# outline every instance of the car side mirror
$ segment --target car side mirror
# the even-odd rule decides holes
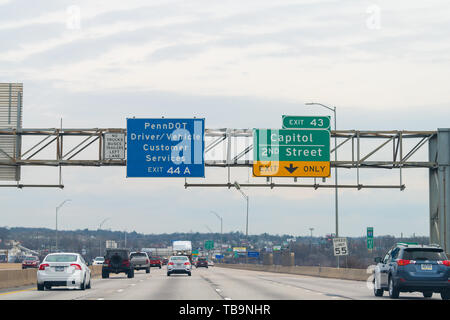
[[[374,260],[376,263],[381,263],[382,259],[381,257],[375,257]]]

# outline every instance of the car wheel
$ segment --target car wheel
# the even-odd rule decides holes
[[[102,274],[102,278],[104,279],[109,278],[109,272],[107,272],[103,271]]]
[[[433,292],[423,292],[424,299],[425,298],[431,298],[433,294]]]
[[[191,276],[191,272],[190,273],[189,271],[188,276]]]
[[[170,276],[171,275],[170,272],[167,272],[167,276]]]
[[[373,286],[374,294],[375,296],[379,297],[383,296],[384,290],[382,289],[376,289],[376,281],[374,278],[373,284],[374,288]]]
[[[87,289],[91,289],[91,279],[89,279],[89,282],[86,287]]]
[[[86,283],[85,282],[86,280],[85,277],[83,281],[80,285],[80,290],[85,290],[86,288]]]
[[[159,269],[161,269],[161,266],[159,266]]]
[[[150,267],[146,269],[146,272],[147,274],[150,273]]]
[[[397,299],[399,296],[399,290],[394,284],[393,278],[391,276],[389,279],[389,294],[390,298],[395,299]]]
[[[44,285],[42,284],[37,283],[37,290],[39,291],[43,291],[44,289]]]
[[[441,296],[442,300],[450,300],[450,290],[446,290],[446,291],[441,292]]]
[[[128,273],[127,277],[130,278],[134,278],[134,270],[130,270]]]
[[[47,290],[51,290],[52,287],[49,285],[45,285],[45,289]]]

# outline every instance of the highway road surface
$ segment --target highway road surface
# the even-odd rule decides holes
[[[76,289],[56,288],[49,291],[37,291],[35,286],[6,289],[0,290],[0,300],[112,300],[240,300],[353,300],[382,299],[389,300],[386,291],[384,297],[379,298],[374,296],[372,290],[368,289],[365,282],[323,278],[286,274],[230,269],[216,267],[193,269],[191,277],[184,275],[173,275],[167,278],[166,267],[160,269],[152,267],[150,275],[144,271],[136,271],[134,279],[129,279],[123,274],[113,275],[108,279],[97,278],[92,280],[92,288],[84,291]],[[421,293],[401,293],[400,299],[424,299]],[[440,294],[434,294],[431,299],[440,300]]]

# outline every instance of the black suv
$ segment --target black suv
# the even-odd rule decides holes
[[[134,269],[133,265],[130,260],[130,251],[127,249],[107,249],[106,251],[105,260],[102,267],[102,278],[109,278],[109,274],[112,273],[118,274],[119,273],[123,273],[127,274],[128,278],[134,278]]]
[[[388,290],[390,298],[398,298],[401,292],[422,292],[425,298],[430,298],[435,293],[440,293],[442,300],[450,300],[450,261],[440,246],[436,245],[420,245],[416,243],[397,243],[383,258],[379,257],[375,258],[376,266],[374,270],[374,296],[382,296],[385,290]]]
[[[208,267],[208,260],[205,258],[202,257],[198,258],[198,259],[196,263],[196,268],[203,267],[209,268]]]

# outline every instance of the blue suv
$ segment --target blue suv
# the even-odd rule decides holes
[[[435,293],[440,293],[442,300],[450,300],[450,262],[441,247],[437,245],[420,245],[416,243],[397,243],[383,258],[379,257],[375,258],[376,266],[374,270],[374,292],[375,296],[382,296],[384,291],[388,291],[390,298],[398,298],[401,292],[422,292],[425,298],[429,298]]]

